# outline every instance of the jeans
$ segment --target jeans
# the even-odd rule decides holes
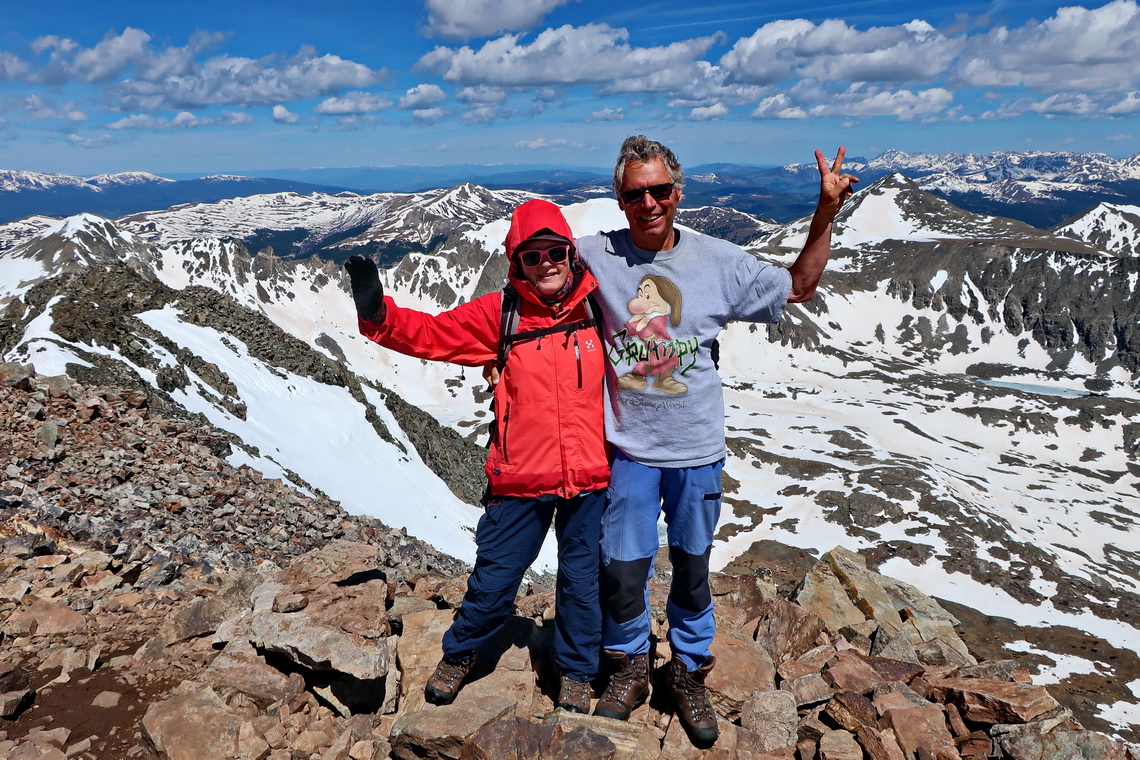
[[[458,617],[443,638],[443,651],[455,656],[475,649],[487,641],[513,612],[513,603],[526,570],[534,561],[553,520],[558,547],[558,565],[555,595],[554,659],[562,674],[581,681],[593,680],[597,673],[602,624],[599,583],[600,524],[605,505],[605,490],[593,490],[569,498],[490,496],[476,530],[477,558]]]

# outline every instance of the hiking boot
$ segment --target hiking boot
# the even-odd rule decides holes
[[[707,676],[715,664],[715,657],[710,655],[699,669],[689,672],[683,660],[674,655],[668,666],[668,682],[671,694],[676,706],[676,714],[694,746],[704,749],[713,745],[718,737],[718,729],[716,717],[708,698],[707,690],[704,683]]]
[[[593,695],[591,685],[588,681],[578,681],[568,676],[562,676],[560,690],[557,707],[574,713],[588,714],[591,700]]]
[[[451,703],[456,697],[463,681],[473,667],[475,660],[475,652],[470,652],[465,655],[453,657],[445,653],[438,664],[433,674],[425,686],[424,692],[426,701],[436,705],[446,705]]]
[[[613,671],[608,685],[595,708],[593,715],[624,720],[628,720],[632,711],[646,700],[649,692],[648,653],[635,655],[631,658],[624,653],[606,650],[605,654],[610,660]]]

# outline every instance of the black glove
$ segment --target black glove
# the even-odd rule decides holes
[[[350,276],[352,293],[358,316],[363,320],[378,323],[383,322],[386,311],[383,298],[383,288],[379,279],[377,266],[373,260],[359,255],[352,255],[343,266]]]

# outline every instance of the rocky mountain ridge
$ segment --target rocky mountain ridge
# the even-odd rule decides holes
[[[655,697],[627,723],[554,711],[549,654],[553,591],[532,584],[516,599],[516,615],[482,652],[483,662],[451,707],[426,706],[421,690],[438,657],[441,638],[465,589],[458,563],[378,523],[353,518],[321,498],[305,498],[247,468],[233,468],[222,459],[228,443],[207,431],[153,414],[143,394],[36,375],[27,367],[2,363],[0,370],[1,450],[0,514],[0,753],[9,758],[94,758],[372,760],[382,758],[695,758],[711,754],[691,747],[667,703]],[[1083,727],[1075,712],[1029,681],[1033,660],[977,660],[959,634],[961,621],[917,588],[874,572],[860,555],[838,547],[806,568],[784,570],[786,592],[780,593],[770,574],[714,575],[720,632],[714,648],[719,663],[708,681],[722,734],[713,756],[745,760],[959,758],[1030,760],[1061,755],[1134,760],[1127,744]],[[650,599],[657,637],[655,665],[668,661],[664,605],[667,586],[654,582]]]

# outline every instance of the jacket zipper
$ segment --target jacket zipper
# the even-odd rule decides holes
[[[573,336],[574,344],[574,349],[577,366],[577,374],[578,388],[583,389],[583,370],[579,345],[578,333],[576,331]]]
[[[509,464],[510,460],[509,459],[507,443],[507,436],[509,425],[511,405],[509,399],[506,404],[503,421],[502,444],[503,462]]]

